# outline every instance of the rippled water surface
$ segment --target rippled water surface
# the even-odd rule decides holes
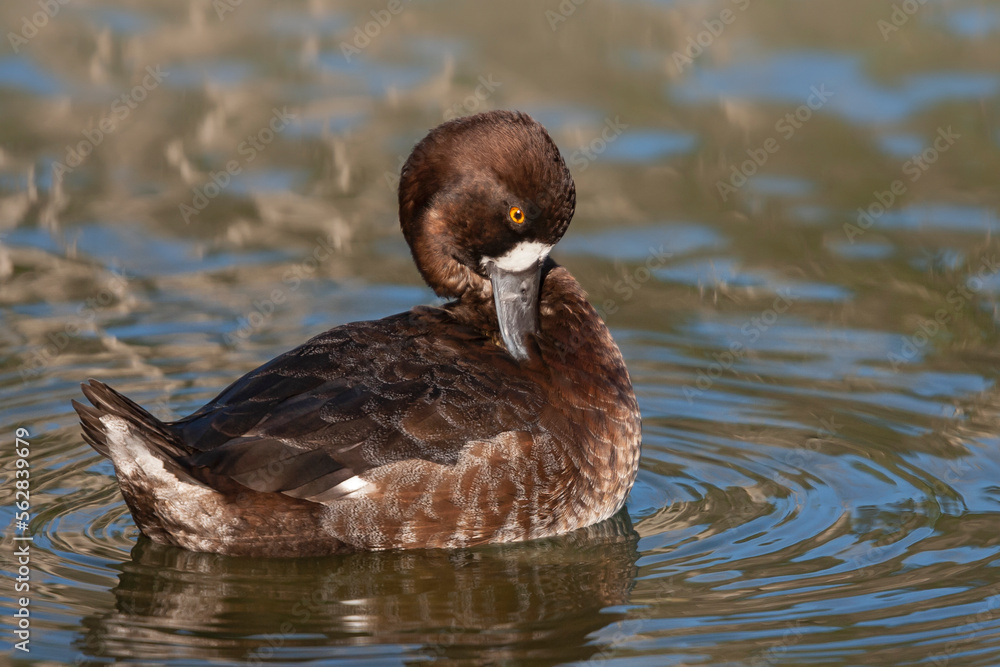
[[[34,2],[0,5],[0,327],[3,442],[3,652],[18,662],[321,663],[395,664],[425,662],[688,664],[1000,665],[1000,407],[997,303],[1000,296],[1000,3],[981,0],[918,3],[721,0],[715,2],[365,3],[110,2],[73,0],[48,18]],[[589,531],[535,543],[450,552],[385,553],[287,561],[226,558],[160,547],[138,536],[107,463],[82,441],[70,403],[88,376],[107,381],[166,419],[191,412],[244,372],[330,326],[431,302],[397,230],[394,189],[399,167],[414,142],[444,118],[491,108],[522,108],[546,124],[570,163],[579,193],[577,217],[554,256],[577,276],[605,316],[628,361],[644,415],[643,466],[625,513]],[[31,499],[30,654],[14,649],[14,433],[19,426],[30,432]]]

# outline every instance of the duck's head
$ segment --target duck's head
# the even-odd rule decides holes
[[[543,263],[568,226],[575,209],[575,186],[561,154],[543,127],[526,114],[508,111],[493,111],[446,122],[430,132],[415,148],[403,167],[399,187],[399,211],[401,227],[422,276],[438,295],[461,298],[468,295],[487,297],[492,293],[502,337],[509,352],[519,360],[528,357],[523,336],[538,329],[538,297]]]

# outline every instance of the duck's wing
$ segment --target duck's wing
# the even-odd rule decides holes
[[[356,323],[332,329],[241,378],[198,412],[169,426],[190,454],[181,461],[191,474],[218,489],[234,482],[257,491],[274,492],[317,502],[333,501],[358,488],[356,476],[383,465],[407,459],[422,459],[445,465],[454,464],[467,444],[508,431],[533,431],[546,404],[535,383],[527,381],[515,360],[476,332],[451,323],[438,327],[449,315],[443,310],[426,308],[377,321]]]

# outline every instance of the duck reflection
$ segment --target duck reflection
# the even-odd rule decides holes
[[[492,662],[529,658],[533,662],[586,660],[603,647],[590,634],[623,618],[624,613],[602,613],[606,608],[627,603],[636,572],[638,538],[625,511],[591,528],[550,539],[472,549],[360,553],[334,557],[305,559],[248,559],[192,552],[139,539],[114,588],[115,609],[86,618],[76,648],[89,657],[153,660],[216,659],[254,663],[345,656],[392,657],[396,660],[436,658]]]

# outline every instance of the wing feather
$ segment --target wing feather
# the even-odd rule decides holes
[[[381,320],[350,324],[327,332],[241,378],[195,414],[170,425],[191,452],[183,463],[208,484],[228,480],[259,491],[276,492],[316,502],[329,502],[355,491],[361,483],[356,476],[384,465],[412,458],[448,465],[454,464],[468,443],[488,439],[506,431],[531,430],[545,404],[534,383],[526,381],[507,354],[471,327],[457,326],[446,310],[424,308]]]

